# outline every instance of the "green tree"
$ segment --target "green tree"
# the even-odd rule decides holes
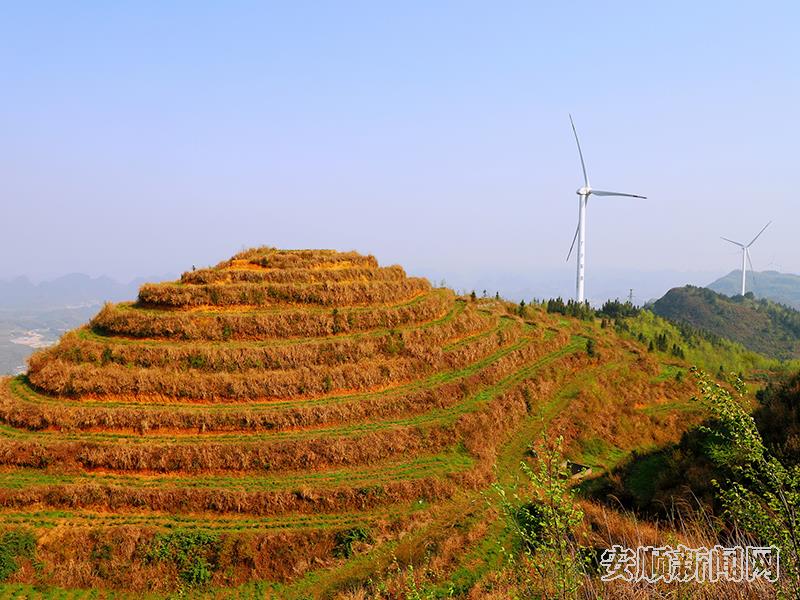
[[[794,598],[800,598],[800,466],[786,466],[768,452],[754,420],[740,400],[745,387],[739,378],[734,380],[734,388],[738,398],[704,373],[695,369],[701,392],[702,401],[709,409],[714,419],[713,424],[701,427],[709,436],[708,455],[726,474],[724,482],[713,481],[727,517],[743,530],[763,543],[780,549],[781,569],[784,574],[783,580]]]
[[[563,438],[559,437],[550,444],[544,437],[528,454],[536,458],[533,466],[522,460],[521,465],[525,483],[506,487],[496,483],[493,487],[499,501],[499,507],[515,544],[513,548],[502,548],[508,565],[524,598],[576,598],[587,573],[586,554],[576,541],[575,532],[583,519],[583,513],[576,501],[575,492],[570,485],[567,464],[562,452]]]

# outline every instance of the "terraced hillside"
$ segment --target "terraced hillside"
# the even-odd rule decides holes
[[[493,481],[511,479],[528,446],[544,429],[564,435],[572,457],[598,470],[609,467],[634,448],[653,447],[675,438],[692,420],[690,383],[675,375],[681,364],[662,365],[638,343],[618,338],[612,329],[495,301],[464,298],[407,275],[399,266],[380,267],[372,256],[330,251],[284,251],[262,248],[244,252],[212,268],[185,273],[179,282],[143,285],[137,302],[106,306],[88,325],[66,335],[59,344],[32,357],[27,375],[0,381],[0,532],[7,549],[0,553],[0,577],[21,590],[31,583],[68,589],[111,588],[132,593],[230,589],[243,596],[271,591],[281,597],[321,597],[379,575],[397,564],[418,564],[435,556],[443,585],[466,593],[496,561],[500,523],[483,496]]]

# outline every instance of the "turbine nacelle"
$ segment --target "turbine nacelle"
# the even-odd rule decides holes
[[[580,195],[581,196],[586,196],[590,195],[592,191],[590,187],[586,186],[584,186],[576,190],[576,194]]]

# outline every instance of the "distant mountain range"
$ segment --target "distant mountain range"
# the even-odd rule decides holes
[[[54,343],[66,331],[74,328],[87,321],[105,301],[136,300],[139,286],[146,281],[158,281],[166,278],[162,277],[139,278],[128,283],[121,283],[109,277],[93,277],[83,274],[70,274],[51,280],[35,284],[25,277],[20,277],[10,280],[0,281],[0,375],[21,372],[29,355],[37,349]]]
[[[30,309],[45,310],[98,305],[108,301],[134,300],[141,284],[147,281],[155,281],[164,280],[163,276],[134,279],[127,283],[122,283],[106,276],[96,277],[75,273],[39,283],[32,283],[27,277],[19,277],[9,280],[0,280],[0,309]]]
[[[669,320],[689,325],[715,335],[733,340],[752,350],[773,358],[784,359],[800,358],[800,312],[786,306],[764,299],[757,299],[749,292],[744,298],[740,295],[732,297],[720,294],[710,289],[691,286],[671,289],[667,294],[650,306],[654,313]]]
[[[791,274],[774,271],[764,271],[762,272],[748,273],[748,290],[752,291],[756,298],[765,298],[800,310],[800,275]],[[733,297],[741,293],[741,270],[735,270],[707,286],[710,290]]]

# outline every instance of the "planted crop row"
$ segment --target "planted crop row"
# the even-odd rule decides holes
[[[429,291],[432,287],[425,278],[408,278],[403,280],[377,281],[329,282],[304,284],[266,283],[183,284],[175,283],[143,284],[139,292],[139,303],[146,306],[184,307],[213,306],[258,306],[274,304],[311,304],[325,306],[357,306],[405,301]]]
[[[147,521],[136,525],[121,525],[109,530],[98,529],[90,518],[83,527],[56,527],[40,540],[36,550],[37,561],[50,568],[40,569],[38,580],[62,587],[107,590],[105,598],[118,598],[116,590],[140,593],[129,597],[146,597],[145,593],[174,591],[176,585],[187,586],[195,572],[203,575],[198,583],[217,586],[241,584],[250,580],[268,578],[278,581],[285,581],[302,574],[313,566],[333,565],[339,531],[355,521],[344,521],[336,527],[312,530],[287,527],[268,528],[263,525],[259,529],[242,531],[210,529],[203,533],[183,528],[173,532],[160,532]]]
[[[375,281],[398,281],[406,279],[406,274],[402,267],[396,265],[387,267],[348,267],[333,269],[302,269],[296,268],[274,269],[238,269],[234,268],[210,269],[203,269],[182,273],[181,282],[187,284],[244,283],[294,283],[298,284],[330,282]]]
[[[140,395],[149,397],[189,399],[203,401],[219,401],[311,397],[344,390],[365,390],[389,386],[396,382],[404,382],[430,371],[432,366],[414,358],[380,359],[331,367],[307,368],[285,371],[265,371],[256,369],[237,373],[199,372],[178,371],[165,368],[129,368],[116,364],[101,366],[85,363],[74,363],[56,359],[33,364],[29,372],[29,379],[34,386],[48,393],[71,396],[92,395]]]
[[[445,412],[444,420],[428,417],[351,429],[349,435],[297,436],[275,440],[270,443],[253,443],[244,438],[233,437],[222,443],[193,438],[182,444],[178,440],[155,442],[145,438],[128,438],[131,443],[122,443],[126,436],[116,436],[110,443],[92,442],[86,438],[79,441],[69,441],[70,435],[54,436],[54,440],[19,439],[7,438],[0,441],[0,464],[40,468],[51,465],[58,465],[63,468],[106,469],[125,471],[222,471],[323,469],[344,465],[362,464],[395,455],[413,456],[423,452],[439,451],[461,440],[478,448],[484,446],[507,416],[494,412],[495,423],[482,421],[483,430],[464,429],[485,411],[487,406],[495,406],[507,390],[525,379],[538,376],[552,377],[553,368],[541,370],[541,364],[535,364],[512,375],[473,398],[459,410]]]
[[[408,457],[442,450],[456,443],[457,438],[452,428],[414,428],[385,430],[347,437],[323,437],[288,440],[270,443],[212,442],[194,441],[187,444],[136,442],[132,443],[52,440],[44,443],[30,438],[19,440],[0,438],[0,465],[40,468],[51,466],[67,469],[107,469],[118,471],[184,472],[188,473],[207,472],[251,471],[264,473],[306,469],[315,470],[369,463],[400,455]]]
[[[344,309],[327,311],[288,310],[275,312],[223,312],[215,314],[183,312],[138,310],[124,305],[106,305],[91,322],[91,327],[103,334],[143,338],[168,338],[186,340],[259,340],[279,338],[320,337],[421,323],[442,317],[452,307],[453,293],[438,290],[407,303],[395,306]]]
[[[166,406],[153,407],[126,405],[120,407],[80,403],[50,402],[34,393],[18,380],[9,381],[9,387],[0,385],[0,419],[13,426],[33,430],[53,428],[72,430],[128,430],[143,433],[162,429],[200,432],[229,431],[253,432],[316,427],[416,414],[451,406],[482,385],[492,383],[524,363],[560,347],[564,343],[559,338],[523,347],[521,342],[505,347],[465,368],[437,374],[422,380],[379,393],[336,398],[325,401],[306,401],[222,411],[209,408]]]
[[[310,514],[289,514],[266,518],[249,515],[224,514],[211,516],[174,513],[140,512],[119,512],[95,511],[87,509],[9,510],[0,510],[0,523],[7,525],[22,525],[37,528],[56,528],[60,529],[81,528],[91,528],[97,531],[101,529],[134,526],[145,530],[174,529],[208,532],[229,531],[233,532],[283,530],[324,530],[371,523],[378,519],[389,519],[401,517],[409,511],[397,506],[387,506],[368,511],[341,512]]]
[[[145,507],[151,510],[166,510],[177,505],[185,511],[245,512],[259,515],[357,509],[364,510],[388,503],[401,502],[417,498],[435,500],[450,496],[456,487],[473,488],[488,484],[490,470],[485,468],[463,475],[456,481],[445,481],[439,478],[428,478],[413,482],[396,482],[396,476],[387,473],[386,479],[393,482],[379,487],[339,488],[321,493],[318,486],[291,492],[249,493],[169,487],[165,489],[134,490],[127,486],[123,487],[86,483],[75,485],[54,485],[34,486],[21,490],[9,490],[0,493],[0,505],[17,508],[30,504],[45,504],[61,507],[87,507],[110,510]],[[528,387],[526,395],[516,388],[498,395],[498,400],[457,424],[463,433],[473,433],[466,438],[467,446],[477,445],[477,453],[485,457],[493,455],[496,447],[513,427],[532,410],[531,401],[537,394]],[[516,375],[504,383],[506,388],[525,380],[530,373]],[[480,432],[487,421],[493,424],[492,431]],[[564,373],[563,368],[548,374]]]
[[[343,511],[361,511],[413,500],[435,501],[450,497],[457,489],[474,488],[488,484],[485,469],[461,474],[457,477],[428,476],[409,480],[400,480],[388,474],[382,483],[360,487],[347,485],[331,488],[314,488],[302,486],[294,490],[260,491],[241,491],[225,489],[203,489],[166,486],[158,489],[122,487],[92,483],[35,485],[20,489],[0,487],[0,508],[17,509],[33,506],[45,506],[64,509],[82,508],[102,511],[147,510],[162,512],[178,511],[192,513],[233,513],[263,516],[275,516],[289,513],[302,514]]]
[[[148,397],[191,399],[197,401],[219,401],[313,397],[348,390],[365,390],[392,387],[438,370],[464,366],[479,359],[518,337],[520,328],[510,328],[506,319],[492,336],[479,336],[449,352],[418,345],[407,349],[403,356],[391,357],[382,356],[333,366],[315,365],[289,370],[273,370],[251,369],[239,372],[219,372],[180,370],[165,367],[135,368],[114,363],[105,364],[77,363],[44,354],[31,360],[28,377],[31,383],[47,393],[72,396],[134,395]],[[399,349],[403,340],[393,338]]]
[[[80,548],[79,556],[70,556],[71,569],[64,572],[97,572],[97,549],[110,542],[113,548],[129,549],[130,556],[112,558],[127,566],[119,577],[125,580],[111,582],[106,578],[103,583],[133,589],[140,589],[131,579],[131,573],[142,574],[136,556],[143,556],[142,544],[148,541],[147,532],[141,540],[141,532],[153,527],[188,528],[194,531],[237,532],[233,535],[246,535],[249,542],[245,545],[250,549],[254,543],[261,553],[270,553],[270,561],[278,554],[282,560],[314,560],[315,553],[324,547],[316,565],[325,566],[324,560],[333,553],[333,548],[323,540],[321,527],[330,528],[334,546],[342,528],[365,525],[371,527],[375,520],[396,519],[392,512],[382,509],[348,514],[335,514],[291,515],[252,520],[244,518],[169,517],[161,515],[146,515],[95,513],[81,511],[65,513],[0,513],[0,521],[22,523],[35,526],[72,525],[79,528],[60,528],[49,535],[41,557],[47,564],[64,564],[65,557],[48,555],[54,548]],[[481,423],[491,424],[483,436],[474,436],[474,440],[483,439],[488,443],[496,445],[505,435],[504,427],[518,424],[530,414],[531,394],[522,392],[532,384],[526,380],[526,386],[508,392],[474,418],[469,417],[470,423],[461,423],[464,428],[481,429]],[[249,532],[265,530],[291,530],[291,538],[278,537],[282,543],[289,545],[296,554],[289,556],[281,553],[281,544],[274,546],[260,538],[252,538]],[[281,575],[280,566],[260,564],[258,574],[249,569],[241,575],[244,581],[253,577],[265,577],[275,580],[298,577],[298,572]],[[132,545],[121,543],[120,535],[125,535],[125,527],[132,527],[140,541]],[[554,392],[550,381],[541,381],[533,389],[540,389],[545,396]],[[225,581],[218,581],[218,585],[229,585],[236,582],[228,568]],[[85,580],[59,581],[63,585],[92,585]],[[224,548],[237,548],[237,543],[225,542]],[[473,536],[456,545],[462,549]],[[379,534],[374,530],[381,540],[391,539],[384,533]],[[241,558],[246,565],[253,564],[238,554],[237,564]],[[459,527],[447,527],[447,532],[458,532]],[[563,375],[563,368],[556,372]]]
[[[469,470],[475,466],[475,461],[458,446],[438,454],[424,455],[406,460],[393,460],[352,468],[326,471],[296,472],[275,475],[238,473],[206,476],[201,474],[186,477],[179,475],[141,475],[86,472],[74,473],[37,469],[0,469],[0,487],[10,489],[23,489],[33,486],[62,485],[93,485],[138,489],[183,488],[214,490],[219,489],[231,491],[284,491],[330,489],[344,486],[355,487],[369,487],[393,480],[411,480],[434,476],[445,476]]]
[[[495,320],[472,309],[464,310],[464,303],[459,303],[452,311],[458,313],[446,322],[435,323],[421,331],[414,329],[389,330],[376,335],[342,336],[310,340],[294,344],[273,344],[261,342],[248,342],[223,344],[218,342],[183,342],[135,343],[117,338],[92,335],[87,329],[66,334],[57,345],[34,355],[31,361],[31,370],[40,369],[42,361],[57,359],[99,365],[113,364],[141,367],[166,367],[218,372],[235,372],[250,369],[272,370],[297,368],[318,365],[332,366],[353,363],[378,356],[395,357],[401,356],[422,358],[432,353],[442,354],[439,347],[475,333],[488,330]]]

